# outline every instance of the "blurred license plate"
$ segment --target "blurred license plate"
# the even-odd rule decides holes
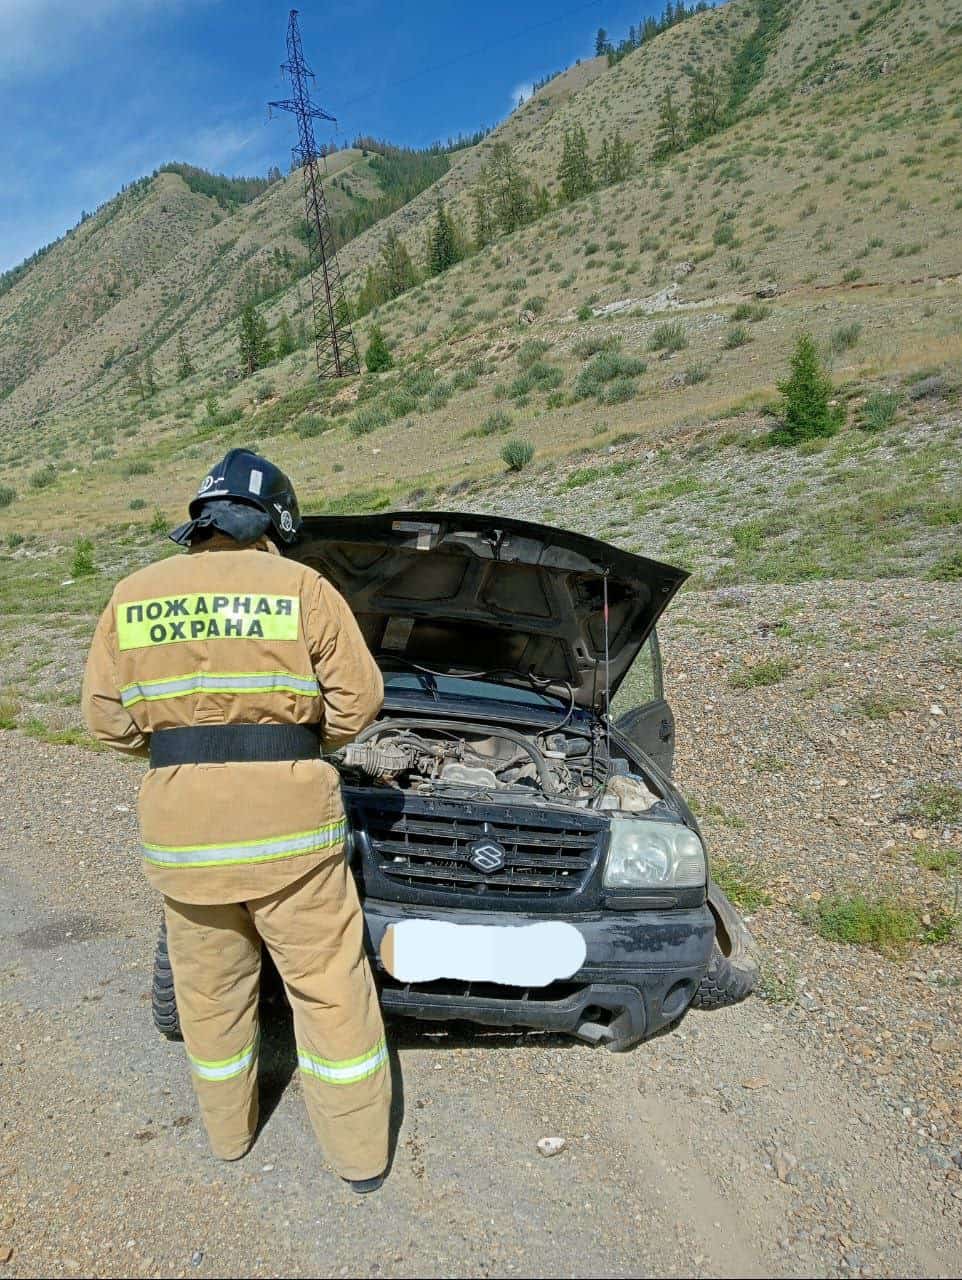
[[[586,955],[585,939],[576,927],[566,922],[550,921],[521,926],[465,925],[430,919],[409,919],[389,925],[382,938],[380,956],[385,969],[394,979],[409,983],[421,983],[447,979],[496,983],[514,986],[545,986],[555,981],[569,978],[583,966]]]

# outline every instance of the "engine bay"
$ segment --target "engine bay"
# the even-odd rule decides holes
[[[414,717],[378,720],[332,758],[345,780],[356,785],[381,786],[421,794],[455,794],[471,799],[492,798],[557,803],[589,808],[647,811],[661,799],[650,783],[621,756],[609,758],[605,733],[600,721],[572,723],[554,729],[531,732],[438,718]]]

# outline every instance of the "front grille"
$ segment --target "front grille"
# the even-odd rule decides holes
[[[551,899],[583,890],[596,864],[604,823],[592,815],[541,809],[494,806],[461,805],[406,797],[403,805],[395,808],[374,807],[352,808],[352,820],[378,873],[396,886],[439,894],[484,899],[526,896]],[[505,850],[505,867],[487,874],[469,865],[470,845],[483,837],[497,841]]]

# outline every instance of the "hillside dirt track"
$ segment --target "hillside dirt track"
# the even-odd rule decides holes
[[[713,795],[747,825],[705,823],[714,850],[754,849],[767,825],[777,899],[753,921],[765,954],[783,968],[792,956],[798,973],[785,1000],[759,999],[719,1014],[690,1015],[678,1032],[621,1057],[566,1041],[467,1031],[449,1037],[411,1023],[394,1027],[399,1134],[391,1179],[376,1197],[353,1197],[327,1168],[314,1146],[299,1095],[288,1022],[281,1015],[268,1025],[262,1064],[266,1122],[251,1155],[234,1166],[218,1165],[208,1156],[180,1046],[160,1040],[150,1023],[148,990],[158,907],[136,864],[135,799],[140,767],[110,756],[0,733],[0,1094],[0,1275],[688,1276],[956,1275],[962,1254],[957,946],[921,947],[900,960],[820,940],[801,921],[784,887],[816,838],[802,826],[807,786],[829,785],[843,752],[846,786],[825,807],[836,812],[850,870],[881,839],[879,824],[908,837],[896,821],[902,778],[957,761],[957,683],[918,659],[919,625],[909,623],[863,659],[832,642],[804,664],[806,678],[824,661],[847,669],[835,707],[865,688],[913,677],[913,707],[899,722],[853,727],[791,686],[736,693],[725,682],[729,659],[772,644],[757,624],[775,615],[784,589],[759,588],[742,608],[720,610],[708,594],[685,596],[664,640],[679,726],[678,780],[701,799]],[[791,594],[798,628],[817,623],[841,636],[879,635],[879,617],[908,615],[913,588],[824,584]],[[790,758],[779,776],[739,786],[747,762],[779,746]],[[785,748],[789,711],[820,729],[831,749]],[[928,630],[957,616],[956,588],[944,587],[926,603]],[[535,1145],[546,1134],[567,1139],[561,1155],[542,1159]],[[809,861],[810,884],[826,879],[825,866]],[[878,773],[881,760],[895,761],[888,781]]]

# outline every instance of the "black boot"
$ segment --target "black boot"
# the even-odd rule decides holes
[[[376,1191],[381,1188],[385,1180],[386,1175],[382,1174],[371,1178],[358,1180],[344,1179],[352,1190],[358,1194],[368,1194]]]

